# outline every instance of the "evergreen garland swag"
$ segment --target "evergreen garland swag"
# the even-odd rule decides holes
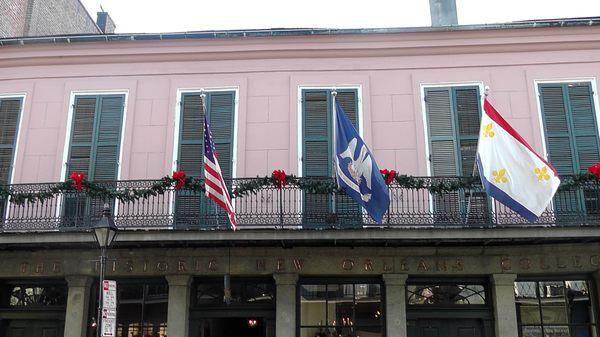
[[[109,199],[116,199],[124,203],[147,198],[164,194],[173,187],[198,193],[205,193],[204,180],[192,177],[185,177],[185,173],[180,171],[171,176],[166,176],[156,182],[148,188],[126,188],[118,189],[108,188],[94,182],[86,180],[78,181],[70,180],[56,184],[44,190],[35,192],[23,192],[17,191],[6,185],[0,185],[0,200],[9,198],[10,202],[18,205],[28,203],[43,202],[62,193],[82,193],[92,198]],[[342,193],[333,179],[323,178],[300,178],[294,175],[289,175],[277,169],[272,175],[247,179],[238,182],[231,192],[231,198],[241,197],[251,194],[256,194],[260,188],[273,186],[279,189],[287,185],[295,187],[306,192],[319,194]],[[464,177],[448,180],[435,180],[404,175],[396,175],[394,170],[393,176],[389,177],[390,171],[381,173],[384,179],[401,188],[412,189],[425,189],[434,194],[443,194],[457,191],[461,189],[483,189],[479,177]],[[563,178],[559,190],[573,189],[592,184],[600,184],[600,174],[588,172]]]

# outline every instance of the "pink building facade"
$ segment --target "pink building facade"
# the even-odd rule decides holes
[[[533,148],[554,161],[567,174],[578,174],[600,160],[598,140],[599,129],[600,25],[594,20],[561,26],[552,24],[430,29],[315,32],[297,31],[238,32],[179,35],[116,35],[81,41],[76,38],[0,40],[0,101],[20,101],[10,155],[3,156],[6,184],[54,183],[68,180],[75,158],[76,135],[88,120],[77,118],[85,97],[94,97],[97,110],[103,98],[118,97],[120,125],[110,130],[115,149],[110,174],[120,181],[158,179],[197,161],[182,164],[184,145],[198,145],[184,135],[187,104],[201,92],[207,93],[218,111],[219,94],[231,94],[228,150],[223,157],[226,175],[235,179],[269,175],[277,168],[298,176],[327,176],[327,158],[310,151],[309,109],[310,93],[321,93],[320,104],[326,104],[331,90],[350,93],[356,125],[381,167],[418,177],[470,176],[478,131],[477,104],[485,95]],[[563,225],[557,211],[548,225],[503,227],[500,219],[464,226],[438,226],[435,213],[445,208],[425,191],[425,201],[407,206],[408,192],[392,194],[403,226],[307,231],[299,224],[294,232],[263,227],[257,230],[184,232],[171,225],[149,232],[127,231],[119,236],[108,275],[130,287],[138,285],[147,292],[158,281],[166,294],[155,318],[122,318],[139,309],[121,309],[118,334],[124,336],[183,336],[225,336],[250,330],[225,330],[225,326],[257,318],[261,336],[371,336],[485,336],[508,337],[547,336],[597,336],[597,284],[600,273],[599,188],[557,201],[556,206],[577,201],[585,207],[579,227]],[[92,235],[83,231],[41,230],[29,231],[21,224],[17,232],[6,226],[1,236],[4,289],[33,287],[30,281],[65,283],[66,299],[53,311],[56,333],[71,337],[91,335],[95,268],[72,258],[79,255],[91,260],[96,255]],[[272,284],[277,296],[256,314],[256,307],[236,307],[229,316],[213,314],[225,310],[215,303],[203,304],[199,288],[228,273],[245,285]],[[29,308],[8,301],[0,309],[0,331],[16,337]],[[560,88],[570,130],[554,129],[555,88]],[[346,307],[326,288],[342,284],[353,305]],[[446,120],[433,114],[447,104],[453,115]],[[291,202],[295,211],[310,208],[298,197]],[[431,209],[433,221],[421,223],[420,217]],[[10,315],[11,306],[18,307],[23,316]],[[443,141],[449,141],[451,154],[445,156]],[[5,219],[20,211],[13,205]],[[457,289],[452,297],[439,289]],[[362,298],[376,306],[358,305]],[[143,297],[139,307],[151,305]],[[275,197],[262,205],[271,208]],[[562,139],[569,144],[557,147]]]

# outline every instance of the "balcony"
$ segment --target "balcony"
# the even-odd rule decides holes
[[[531,224],[509,209],[486,196],[480,185],[464,183],[473,182],[473,178],[450,177],[425,177],[415,179],[410,187],[393,183],[389,186],[391,201],[389,210],[382,224],[376,223],[342,192],[328,193],[314,193],[289,185],[280,189],[270,183],[234,200],[239,229],[290,229],[299,230],[381,228],[473,228],[534,226],[547,227],[600,226],[600,182],[587,182],[576,188],[561,188],[552,204],[536,223]],[[179,190],[170,187],[160,194],[125,202],[73,191],[57,193],[43,201],[16,203],[0,198],[0,211],[3,221],[1,227],[1,232],[74,231],[85,231],[99,219],[103,205],[107,203],[111,205],[117,225],[123,229],[228,230],[230,225],[223,211],[219,209],[199,191]],[[130,191],[146,189],[155,184],[157,180],[101,182],[97,184],[109,191]],[[41,184],[20,184],[5,186],[14,193],[25,196],[29,194],[52,190],[58,183]],[[331,178],[298,178],[305,186],[316,183],[335,184]],[[253,179],[233,179],[226,182],[235,190]],[[460,186],[475,186],[470,188]]]

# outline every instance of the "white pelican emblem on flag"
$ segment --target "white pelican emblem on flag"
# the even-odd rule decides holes
[[[349,143],[347,149],[338,155],[341,159],[350,158],[347,168],[351,176],[351,178],[345,174],[338,164],[338,171],[340,178],[347,182],[350,179],[354,180],[352,184],[348,184],[351,188],[361,195],[361,197],[366,203],[371,199],[371,193],[362,193],[360,190],[360,185],[364,177],[367,189],[371,190],[372,164],[372,160],[364,143],[360,149],[360,153],[356,159],[354,157],[357,145],[357,139],[353,138]]]

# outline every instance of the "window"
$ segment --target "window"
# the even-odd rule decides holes
[[[72,127],[67,167],[67,178],[74,172],[84,172],[88,180],[99,181],[105,181],[104,186],[108,188],[115,188],[118,171],[121,135],[125,100],[125,95],[77,95],[74,100],[72,122]],[[114,201],[101,200],[75,194],[64,196],[64,207],[63,226],[67,227],[79,225],[83,222],[90,223],[101,217],[103,206],[105,202],[114,203]]]
[[[487,288],[482,284],[455,284],[450,283],[446,284],[422,285],[407,285],[408,305],[427,305],[445,307],[445,306],[466,305],[486,305],[486,294]]]
[[[200,92],[182,94],[180,105],[180,118],[177,165],[178,170],[185,171],[188,176],[199,178],[203,178],[204,132],[204,109]],[[206,93],[206,112],[214,141],[220,167],[226,183],[231,184],[233,168],[234,120],[235,99],[236,91],[215,91]],[[178,191],[176,202],[177,224],[191,226],[208,226],[229,225],[225,212],[203,196],[195,192],[185,191]],[[214,217],[215,212],[219,215],[218,219]]]
[[[597,118],[594,106],[592,87],[590,82],[572,82],[570,83],[546,83],[538,85],[541,109],[544,125],[547,149],[549,160],[557,170],[560,175],[574,174],[586,171],[588,167],[600,161],[600,143],[598,131]],[[579,191],[570,190],[558,192],[554,200],[554,208],[559,213],[600,211],[600,196],[597,191],[584,189]]]
[[[302,93],[302,176],[307,177],[322,177],[329,180],[333,173],[333,100],[330,89],[304,89]],[[335,202],[331,195],[304,193],[304,226],[311,226],[327,224],[338,224],[344,226],[354,226],[361,225],[361,211],[358,205],[352,199],[345,195],[336,196]],[[341,105],[354,127],[358,129],[358,91],[354,89],[337,89],[336,101]],[[334,201],[336,213],[332,215],[334,208]]]
[[[366,336],[383,336],[383,304],[382,287],[381,283],[367,282],[357,282],[312,282],[299,285],[300,317],[300,337],[323,337],[336,336],[343,337]]]
[[[558,281],[521,281],[515,282],[515,298],[520,337],[589,337],[596,336],[596,328],[595,315],[590,298],[590,282],[583,280],[562,280]]]
[[[18,97],[13,98],[0,98],[0,184],[10,183],[10,178],[12,170],[14,151],[16,144],[18,130],[18,126],[22,103],[22,98]]]
[[[8,282],[2,286],[2,294],[0,294],[0,307],[5,308],[10,308],[27,310],[39,308],[43,308],[48,309],[52,308],[63,309],[66,307],[67,299],[67,285],[61,282],[51,283],[44,283]]]
[[[119,281],[117,285],[118,301],[118,307],[117,337],[130,337],[134,336],[163,337],[167,337],[168,284],[163,281],[149,282],[143,283],[128,281]]]
[[[231,300],[229,304],[224,303],[224,282],[223,278],[210,278],[208,279],[201,279],[196,282],[194,287],[195,295],[195,299],[192,303],[196,309],[203,310],[208,308],[223,307],[230,307],[254,308],[258,309],[263,308],[275,308],[275,286],[272,279],[236,278],[232,278],[230,283],[231,293]]]
[[[424,88],[427,125],[427,130],[429,138],[429,159],[432,176],[445,177],[459,177],[473,176],[480,124],[481,109],[479,87],[475,86],[458,86],[454,87],[434,87]],[[465,195],[464,191],[433,196],[433,206],[436,223],[461,223],[465,221],[464,215],[469,207],[469,222],[484,221],[488,218],[488,201],[483,191],[478,191],[472,195]]]

